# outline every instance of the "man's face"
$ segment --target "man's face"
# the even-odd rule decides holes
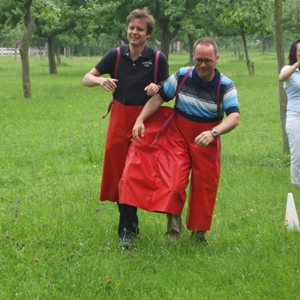
[[[128,24],[127,31],[127,37],[131,46],[136,47],[144,46],[145,45],[147,40],[150,36],[151,35],[147,33],[147,24],[145,20],[137,18],[138,19],[134,19]]]
[[[193,53],[195,70],[200,78],[204,81],[208,81],[212,80],[215,68],[219,58],[219,55],[215,56],[215,53],[213,45],[208,45],[198,44],[195,49],[195,52]],[[196,60],[201,60],[203,61],[198,61]]]

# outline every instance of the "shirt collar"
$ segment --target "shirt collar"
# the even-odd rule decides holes
[[[198,75],[194,66],[193,71],[192,78],[197,81],[198,81],[202,84],[204,84],[209,85],[207,84],[214,86],[218,86],[220,78],[220,73],[216,68],[214,69],[215,73],[215,75],[213,79],[211,81],[207,82],[203,82],[201,78]]]
[[[151,53],[151,48],[146,45],[145,46],[140,56],[143,57],[149,57]],[[119,48],[121,48],[121,54],[124,56],[128,56],[129,52],[129,45],[123,45]]]

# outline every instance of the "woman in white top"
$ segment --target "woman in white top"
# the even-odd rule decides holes
[[[300,73],[299,69],[300,65],[300,39],[299,39],[293,43],[290,49],[289,56],[289,65],[284,66],[281,71],[279,76],[279,80],[283,82],[283,86],[286,92],[288,100],[286,118],[286,130],[288,138],[291,156],[291,183],[295,185],[300,189]]]

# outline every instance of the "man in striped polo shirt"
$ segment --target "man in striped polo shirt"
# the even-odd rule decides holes
[[[192,237],[201,244],[207,244],[205,233],[210,229],[217,192],[220,173],[220,161],[221,147],[220,136],[234,129],[239,123],[239,109],[236,89],[233,82],[227,77],[221,74],[216,68],[219,58],[217,46],[214,40],[207,38],[201,38],[195,43],[193,55],[194,66],[185,80],[179,92],[175,105],[176,114],[175,119],[177,127],[186,141],[189,155],[191,159],[191,174],[189,198],[189,204],[186,222],[187,228],[192,231]],[[144,121],[158,109],[162,103],[172,100],[175,96],[177,88],[189,68],[181,68],[169,78],[161,88],[158,94],[154,95],[146,104],[133,127],[133,138],[139,141],[145,134]],[[181,217],[168,213],[168,230],[166,235],[171,241],[176,241],[180,238]],[[226,119],[222,119],[226,113]]]

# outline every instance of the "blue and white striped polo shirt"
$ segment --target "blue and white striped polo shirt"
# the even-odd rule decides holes
[[[220,85],[220,115],[218,118],[217,105],[217,92],[221,74],[216,68],[215,71],[215,75],[212,81],[208,82],[203,82],[199,77],[194,67],[180,89],[175,107],[176,111],[185,118],[189,120],[202,123],[213,122],[223,119],[225,110],[226,115],[235,112],[239,112],[237,93],[236,89],[232,81],[228,77],[224,76],[222,77]],[[183,78],[189,67],[182,68],[171,76],[162,87],[159,92],[163,100],[167,102],[175,97],[177,86]]]

